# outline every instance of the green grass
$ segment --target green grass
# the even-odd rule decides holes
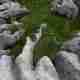
[[[63,42],[68,39],[71,33],[76,31],[80,31],[80,22],[79,18],[75,20],[71,20],[66,18],[67,17],[55,16],[56,15],[51,16],[50,13],[48,6],[49,6],[48,4],[48,0],[18,0],[21,4],[27,6],[31,11],[31,15],[28,16],[23,18],[22,21],[24,24],[25,34],[27,35],[31,35],[32,29],[33,28],[37,27],[33,25],[40,25],[42,23],[47,23],[48,25],[47,30],[44,34],[42,38],[36,47],[35,46],[34,55],[35,59],[34,59],[35,61],[41,57],[45,55],[50,56],[52,58],[59,49]],[[19,48],[21,45],[23,45],[19,43]]]

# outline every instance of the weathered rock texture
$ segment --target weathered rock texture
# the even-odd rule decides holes
[[[80,60],[79,62],[80,56],[79,58],[80,54],[80,35],[78,34],[79,35],[75,37],[68,41],[64,42],[64,43],[61,49],[63,49],[59,52],[58,53],[54,61],[55,63],[55,67],[59,75],[61,80],[80,80]]]
[[[8,53],[8,52],[4,50],[0,50],[0,80],[15,80],[15,77],[13,75],[13,71],[12,67],[13,63],[11,58],[12,57],[7,55]]]
[[[79,0],[74,0],[76,1],[72,0],[53,0],[49,3],[51,4],[51,9],[50,7],[52,13],[53,11],[59,14],[59,15],[66,16],[69,18],[76,18],[79,14],[79,12],[80,8],[79,10],[80,7],[78,3],[79,3]]]
[[[54,66],[53,65],[50,59],[46,56],[45,56],[41,58],[37,65],[35,73],[36,73],[36,80],[40,79],[41,80],[47,80],[45,79],[50,80],[59,80],[59,78]]]
[[[17,22],[16,21],[12,23],[10,20],[8,23],[8,20],[12,17],[17,17],[19,19],[23,16],[28,15],[26,14],[30,12],[26,9],[24,8],[22,8],[20,4],[12,0],[0,0],[0,80],[20,80],[18,79],[17,79],[16,75],[18,74],[16,72],[18,71],[14,71],[17,69],[13,66],[15,66],[13,62],[13,60],[11,56],[9,56],[9,53],[7,49],[11,49],[9,48],[12,47],[16,42],[17,41],[21,38],[22,35],[23,37],[23,30],[21,28],[17,28],[18,30],[16,32],[12,33],[13,32],[9,29],[12,27],[15,27],[11,25],[15,25],[15,26],[19,27],[21,23],[20,24]]]

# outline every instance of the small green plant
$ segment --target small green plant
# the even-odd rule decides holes
[[[76,31],[80,31],[80,24],[79,20],[80,22],[79,18],[76,20],[72,20],[65,18],[67,17],[57,16],[53,14],[52,16],[50,13],[49,7],[48,0],[18,0],[20,3],[28,7],[31,11],[31,15],[27,16],[29,17],[24,17],[22,20],[23,24],[24,22],[25,35],[28,36],[26,35],[31,35],[32,31],[34,31],[34,30],[36,27],[35,25],[40,25],[40,24],[44,22],[48,24],[47,30],[47,34],[46,32],[45,34],[38,45],[35,47],[34,53],[35,61],[40,57],[44,55],[48,55],[48,56],[52,57],[52,55],[56,55],[55,54],[60,48],[60,47],[64,41],[68,39],[71,33]],[[20,43],[17,44],[20,45]],[[36,24],[34,25],[32,24]],[[33,28],[34,26],[34,29]]]

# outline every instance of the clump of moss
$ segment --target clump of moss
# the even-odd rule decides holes
[[[40,42],[35,48],[34,53],[35,61],[42,56],[45,55],[52,57],[52,55],[56,55],[54,54],[59,50],[61,45],[62,45],[63,42],[69,38],[70,34],[76,31],[80,31],[80,18],[73,20],[67,19],[66,17],[51,15],[50,12],[49,7],[48,0],[18,0],[21,4],[27,6],[31,11],[31,15],[28,16],[23,18],[21,21],[24,23],[24,27],[23,27],[25,31],[25,36],[30,35],[31,35],[34,25],[31,24],[39,25],[44,22],[48,24],[47,31],[47,32],[43,37]],[[23,47],[23,43],[22,45],[21,42],[22,41],[18,42],[17,46],[19,46],[16,48],[21,48]],[[24,42],[23,40],[22,42]]]

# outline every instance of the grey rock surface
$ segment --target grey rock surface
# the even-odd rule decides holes
[[[20,29],[22,28],[19,26],[23,24],[19,23],[8,24],[4,23],[6,24],[0,24],[0,33],[4,33],[2,32],[7,31],[10,33],[12,33],[11,29],[15,28]],[[14,26],[15,26],[15,27],[14,28]]]
[[[75,4],[79,7],[79,11],[80,9],[80,0],[73,0]]]
[[[21,77],[19,74],[19,70],[20,71],[23,71],[18,69],[20,68],[16,65],[18,64],[13,63],[13,60],[11,56],[9,56],[9,51],[6,49],[11,49],[8,47],[13,47],[11,46],[15,45],[16,41],[20,40],[20,39],[23,35],[24,32],[22,28],[20,27],[22,24],[16,21],[8,23],[8,19],[12,17],[18,17],[18,18],[17,20],[28,14],[28,9],[24,8],[23,9],[19,3],[14,1],[15,0],[0,0],[0,80],[22,80],[27,80],[27,78],[25,79],[25,77],[26,75]],[[17,27],[17,31],[13,32],[9,29],[15,26]],[[30,70],[29,72],[28,70],[27,75],[29,77],[30,79],[29,74]],[[31,79],[28,80],[33,80],[32,76]],[[31,74],[33,75],[32,72]],[[22,74],[24,72],[21,73]]]
[[[10,53],[8,53],[8,52],[4,50],[0,50],[0,80],[15,80],[15,78],[13,74],[14,74],[13,71],[12,66],[13,64],[11,56],[5,55]]]
[[[60,48],[66,51],[70,51],[76,53],[78,55],[80,54],[78,54],[80,50],[80,37],[78,32],[75,38],[74,36],[72,39],[71,39],[63,43],[63,46]]]
[[[23,33],[24,32],[18,31],[17,31],[13,34],[10,33],[10,31],[5,31],[2,33],[0,33],[0,50],[3,50],[9,47],[14,45],[16,42],[16,41],[20,39]]]
[[[12,0],[0,0],[0,3],[6,3],[4,2],[14,1]]]
[[[23,17],[31,12],[26,8],[21,6],[19,3],[15,2],[11,2],[10,4],[9,11],[9,16],[19,17]]]
[[[20,4],[19,3],[14,1],[15,0],[0,0],[4,2],[0,2],[3,4],[0,4],[0,42],[1,46],[0,44],[0,50],[2,50],[9,47],[9,46],[13,46],[16,42],[16,41],[20,39],[20,38],[23,34],[23,30],[22,32],[21,28],[18,27],[19,26],[23,24],[16,22],[18,21],[12,22],[14,23],[10,22],[13,24],[8,24],[7,21],[9,18],[10,17],[14,17],[12,16],[19,17],[20,16],[21,17],[25,15],[23,14],[27,15],[26,12],[27,14],[27,9],[26,8],[22,8]],[[9,28],[14,26],[11,25],[13,25],[17,26],[18,28],[17,29],[19,30],[13,33],[12,32]]]
[[[18,2],[15,2],[11,0],[9,1],[3,2],[0,6],[0,17],[1,19],[5,19],[5,20],[9,18],[10,17],[15,17],[19,19],[30,13],[30,11],[26,8],[21,6]]]
[[[55,66],[56,70],[57,71],[59,75],[61,80],[80,80],[80,44],[79,46],[80,42],[80,36],[78,32],[77,36],[72,38],[71,40],[64,42],[63,46],[61,47],[61,51],[58,52],[56,57],[54,61],[55,62]]]
[[[66,16],[69,18],[74,18],[78,16],[79,10],[78,6],[71,0],[53,0],[51,3],[52,6],[51,9],[52,12],[55,8],[55,12],[59,14],[59,15]]]
[[[61,53],[60,51],[55,59],[55,66],[56,70],[58,73],[61,80],[75,80],[73,79],[77,80],[80,80],[80,64],[78,56],[76,54],[67,52],[65,51],[61,51]]]
[[[60,80],[55,68],[50,59],[46,56],[45,56],[41,58],[36,67],[35,74],[36,72],[36,80]]]

